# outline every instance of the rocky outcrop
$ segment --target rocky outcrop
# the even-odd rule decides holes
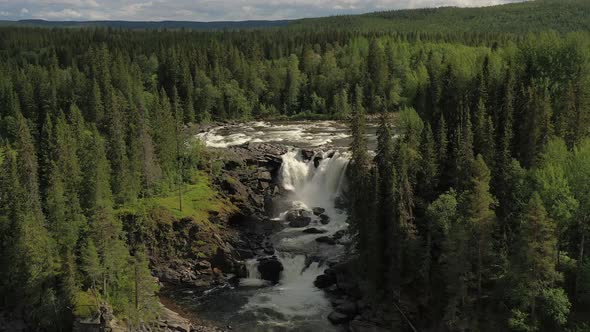
[[[306,227],[311,223],[312,219],[310,214],[309,211],[300,209],[298,210],[293,210],[288,212],[286,216],[286,219],[289,224],[290,227],[299,228]]]
[[[312,210],[314,215],[319,216],[323,214],[324,214],[325,210],[324,208],[318,207],[314,207]]]
[[[279,281],[281,274],[284,268],[282,264],[275,255],[270,257],[261,258],[257,261],[259,262],[258,266],[258,270],[260,273],[262,279],[270,281],[276,283]]]
[[[327,318],[335,325],[343,325],[347,327],[349,331],[364,332],[380,332],[389,331],[388,327],[390,327],[399,322],[397,312],[394,312],[390,305],[380,306],[374,306],[365,301],[360,285],[354,264],[350,261],[342,263],[330,263],[330,267],[325,270],[324,274],[317,277],[314,284],[318,288],[323,289],[331,300],[333,311]]]

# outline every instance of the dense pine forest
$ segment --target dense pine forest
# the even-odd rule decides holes
[[[111,305],[115,314],[133,324],[153,318],[157,311],[157,285],[150,273],[148,243],[132,234],[150,218],[140,218],[131,225],[119,213],[177,193],[179,187],[206,182],[207,152],[198,144],[186,144],[191,125],[214,121],[262,119],[338,119],[350,121],[353,139],[349,179],[350,222],[359,271],[371,300],[406,311],[419,330],[454,331],[502,330],[525,331],[587,331],[590,324],[590,259],[588,255],[590,224],[590,44],[587,1],[571,1],[572,12],[584,16],[578,22],[567,15],[556,18],[555,31],[529,33],[455,29],[433,32],[381,30],[382,18],[395,20],[396,14],[376,13],[380,23],[358,30],[333,28],[330,17],[320,30],[321,22],[267,30],[205,32],[156,30],[136,31],[108,28],[60,29],[2,27],[0,38],[0,308],[25,317],[32,330],[69,330],[75,318],[88,316],[99,302]],[[367,118],[380,121],[376,154],[368,151],[365,135]],[[453,15],[440,17],[449,27]],[[402,319],[395,330],[407,330]]]

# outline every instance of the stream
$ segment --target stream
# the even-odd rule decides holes
[[[314,280],[328,267],[323,262],[336,260],[345,252],[342,244],[331,245],[317,242],[317,238],[332,235],[347,228],[347,213],[338,207],[338,199],[346,186],[345,172],[350,158],[348,150],[350,136],[347,126],[343,123],[331,121],[315,121],[311,122],[254,122],[214,128],[197,136],[209,146],[220,148],[251,142],[261,142],[281,144],[289,147],[289,151],[283,155],[280,176],[281,185],[288,193],[282,205],[288,208],[272,217],[288,225],[288,211],[298,211],[312,218],[311,223],[303,228],[286,227],[272,237],[276,255],[284,267],[279,282],[274,285],[261,279],[257,267],[258,261],[254,259],[247,261],[248,278],[241,279],[238,287],[210,291],[198,296],[188,291],[183,296],[182,303],[198,313],[203,319],[217,323],[221,326],[230,326],[236,331],[339,331],[338,327],[332,325],[326,317],[332,310],[330,302],[321,290],[313,285]],[[306,162],[301,154],[301,149],[313,149],[317,154]],[[370,146],[375,144],[375,128],[370,127],[367,137]],[[307,234],[302,231],[313,227],[323,234]],[[322,208],[323,216],[313,213],[313,208]]]

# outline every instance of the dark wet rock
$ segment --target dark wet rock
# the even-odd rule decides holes
[[[314,207],[312,210],[313,214],[317,216],[318,216],[322,215],[325,211],[325,209],[321,207]]]
[[[318,276],[314,282],[314,285],[318,288],[323,289],[331,286],[335,284],[336,280],[335,276],[323,274]]]
[[[292,210],[294,211],[289,211],[286,217],[286,219],[289,223],[290,228],[291,227],[298,227],[296,228],[304,227],[308,226],[311,222],[311,217],[309,216],[309,212],[305,210]]]
[[[324,236],[317,238],[315,241],[317,242],[326,244],[331,245],[335,245],[336,243],[336,241],[330,237],[328,236]]]
[[[346,230],[340,230],[336,232],[332,235],[332,237],[333,239],[338,240],[342,239],[346,234],[347,233]]]
[[[290,222],[298,218],[299,217],[311,217],[311,213],[309,211],[302,209],[298,209],[296,210],[292,210],[288,211],[286,216],[286,220]]]
[[[258,270],[261,274],[261,278],[275,283],[279,281],[281,273],[284,268],[282,264],[275,255],[270,257],[267,257],[259,259]]]
[[[320,164],[323,159],[323,157],[321,156],[316,156],[316,158],[315,156],[313,160],[314,164],[314,167],[317,168]]]
[[[311,228],[310,228],[303,230],[303,233],[310,234],[322,234],[327,232],[327,230],[322,229],[318,229],[313,227]]]
[[[329,314],[328,319],[332,324],[337,325],[343,324],[349,321],[350,319],[347,315],[334,311]]]
[[[311,150],[308,150],[304,149],[300,151],[301,155],[303,159],[303,160],[308,161],[312,159],[315,154],[315,152]]]
[[[297,217],[297,218],[289,223],[290,228],[291,227],[298,228],[307,227],[311,222],[311,218],[309,217]]]
[[[322,214],[318,217],[320,217],[320,222],[324,225],[328,224],[330,221],[330,217],[328,215]]]

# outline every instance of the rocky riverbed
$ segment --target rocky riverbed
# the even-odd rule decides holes
[[[380,331],[377,325],[387,325],[387,314],[366,304],[343,254],[350,242],[346,232],[346,213],[340,193],[347,160],[338,149],[293,147],[279,143],[248,139],[243,144],[233,144],[228,140],[215,137],[217,161],[221,166],[214,179],[214,185],[227,200],[237,207],[237,212],[227,216],[211,215],[210,221],[221,226],[216,233],[201,229],[188,219],[172,220],[173,247],[178,254],[173,258],[155,254],[152,258],[153,269],[164,286],[162,293],[187,314],[212,320],[216,328],[225,328],[229,325],[241,331],[290,331],[339,330],[338,325],[357,331]],[[206,236],[215,243],[215,250],[206,255],[192,256],[190,248]],[[238,135],[233,138],[245,139]]]

